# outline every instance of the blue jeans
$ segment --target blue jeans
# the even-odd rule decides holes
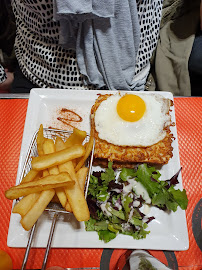
[[[199,75],[202,75],[202,31],[198,31],[200,32],[196,35],[193,45],[189,60],[189,70],[191,73],[195,73]]]

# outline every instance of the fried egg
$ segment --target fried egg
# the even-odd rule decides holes
[[[169,114],[170,104],[170,100],[165,98],[158,94],[123,94],[118,93],[110,96],[100,104],[95,114],[95,128],[98,133],[99,138],[115,145],[124,146],[130,146],[145,147],[150,146],[164,139],[166,135],[166,127],[171,124],[171,119]]]

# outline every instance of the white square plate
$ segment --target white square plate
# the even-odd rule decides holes
[[[86,232],[85,227],[83,222],[77,222],[72,215],[60,215],[59,219],[57,222],[53,239],[52,247],[71,248],[110,248],[133,249],[179,250],[187,250],[189,246],[189,242],[187,228],[185,212],[179,208],[175,213],[166,213],[154,207],[150,210],[149,216],[155,216],[155,220],[150,223],[148,229],[152,232],[144,239],[135,241],[132,237],[124,235],[119,235],[114,239],[108,243],[99,240],[96,232]],[[41,123],[46,127],[52,127],[60,129],[70,129],[67,125],[58,120],[58,117],[64,117],[65,113],[60,110],[63,108],[73,111],[82,117],[82,122],[71,122],[70,124],[88,132],[90,131],[90,110],[96,99],[98,94],[116,93],[112,91],[80,90],[43,89],[39,89],[32,89],[29,100],[20,155],[16,184],[19,184],[19,179],[23,166],[27,151],[33,135]],[[11,217],[8,234],[7,243],[9,247],[26,247],[29,233],[24,230],[20,223],[20,215],[11,213]],[[47,241],[49,234],[52,218],[50,213],[45,212],[38,221],[35,236],[33,242],[33,247],[46,247]],[[173,157],[168,164],[164,165],[161,170],[161,180],[169,179],[179,170],[180,166],[178,144],[176,126],[171,127],[173,135],[176,139],[173,142]],[[154,92],[158,93],[166,98],[173,99],[173,95],[168,92]],[[181,172],[178,178],[179,182],[177,188],[182,189]],[[174,106],[171,113],[172,121],[175,122]],[[151,94],[152,92],[141,92],[145,94]]]

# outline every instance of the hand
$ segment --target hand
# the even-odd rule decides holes
[[[5,69],[6,74],[7,78],[4,82],[0,84],[0,93],[6,93],[10,92],[11,86],[14,79],[14,75],[13,72],[9,72],[8,69]]]

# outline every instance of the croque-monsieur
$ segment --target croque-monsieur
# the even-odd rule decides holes
[[[172,146],[173,136],[169,127],[174,124],[171,122],[170,109],[173,104],[172,100],[167,99],[160,95],[151,93],[125,94],[119,92],[114,95],[108,94],[99,96],[92,107],[91,112],[91,128],[94,133],[95,141],[94,164],[106,167],[109,161],[113,161],[113,166],[118,168],[121,167],[134,167],[134,163],[145,163],[162,165],[167,163],[172,156],[173,147]]]

